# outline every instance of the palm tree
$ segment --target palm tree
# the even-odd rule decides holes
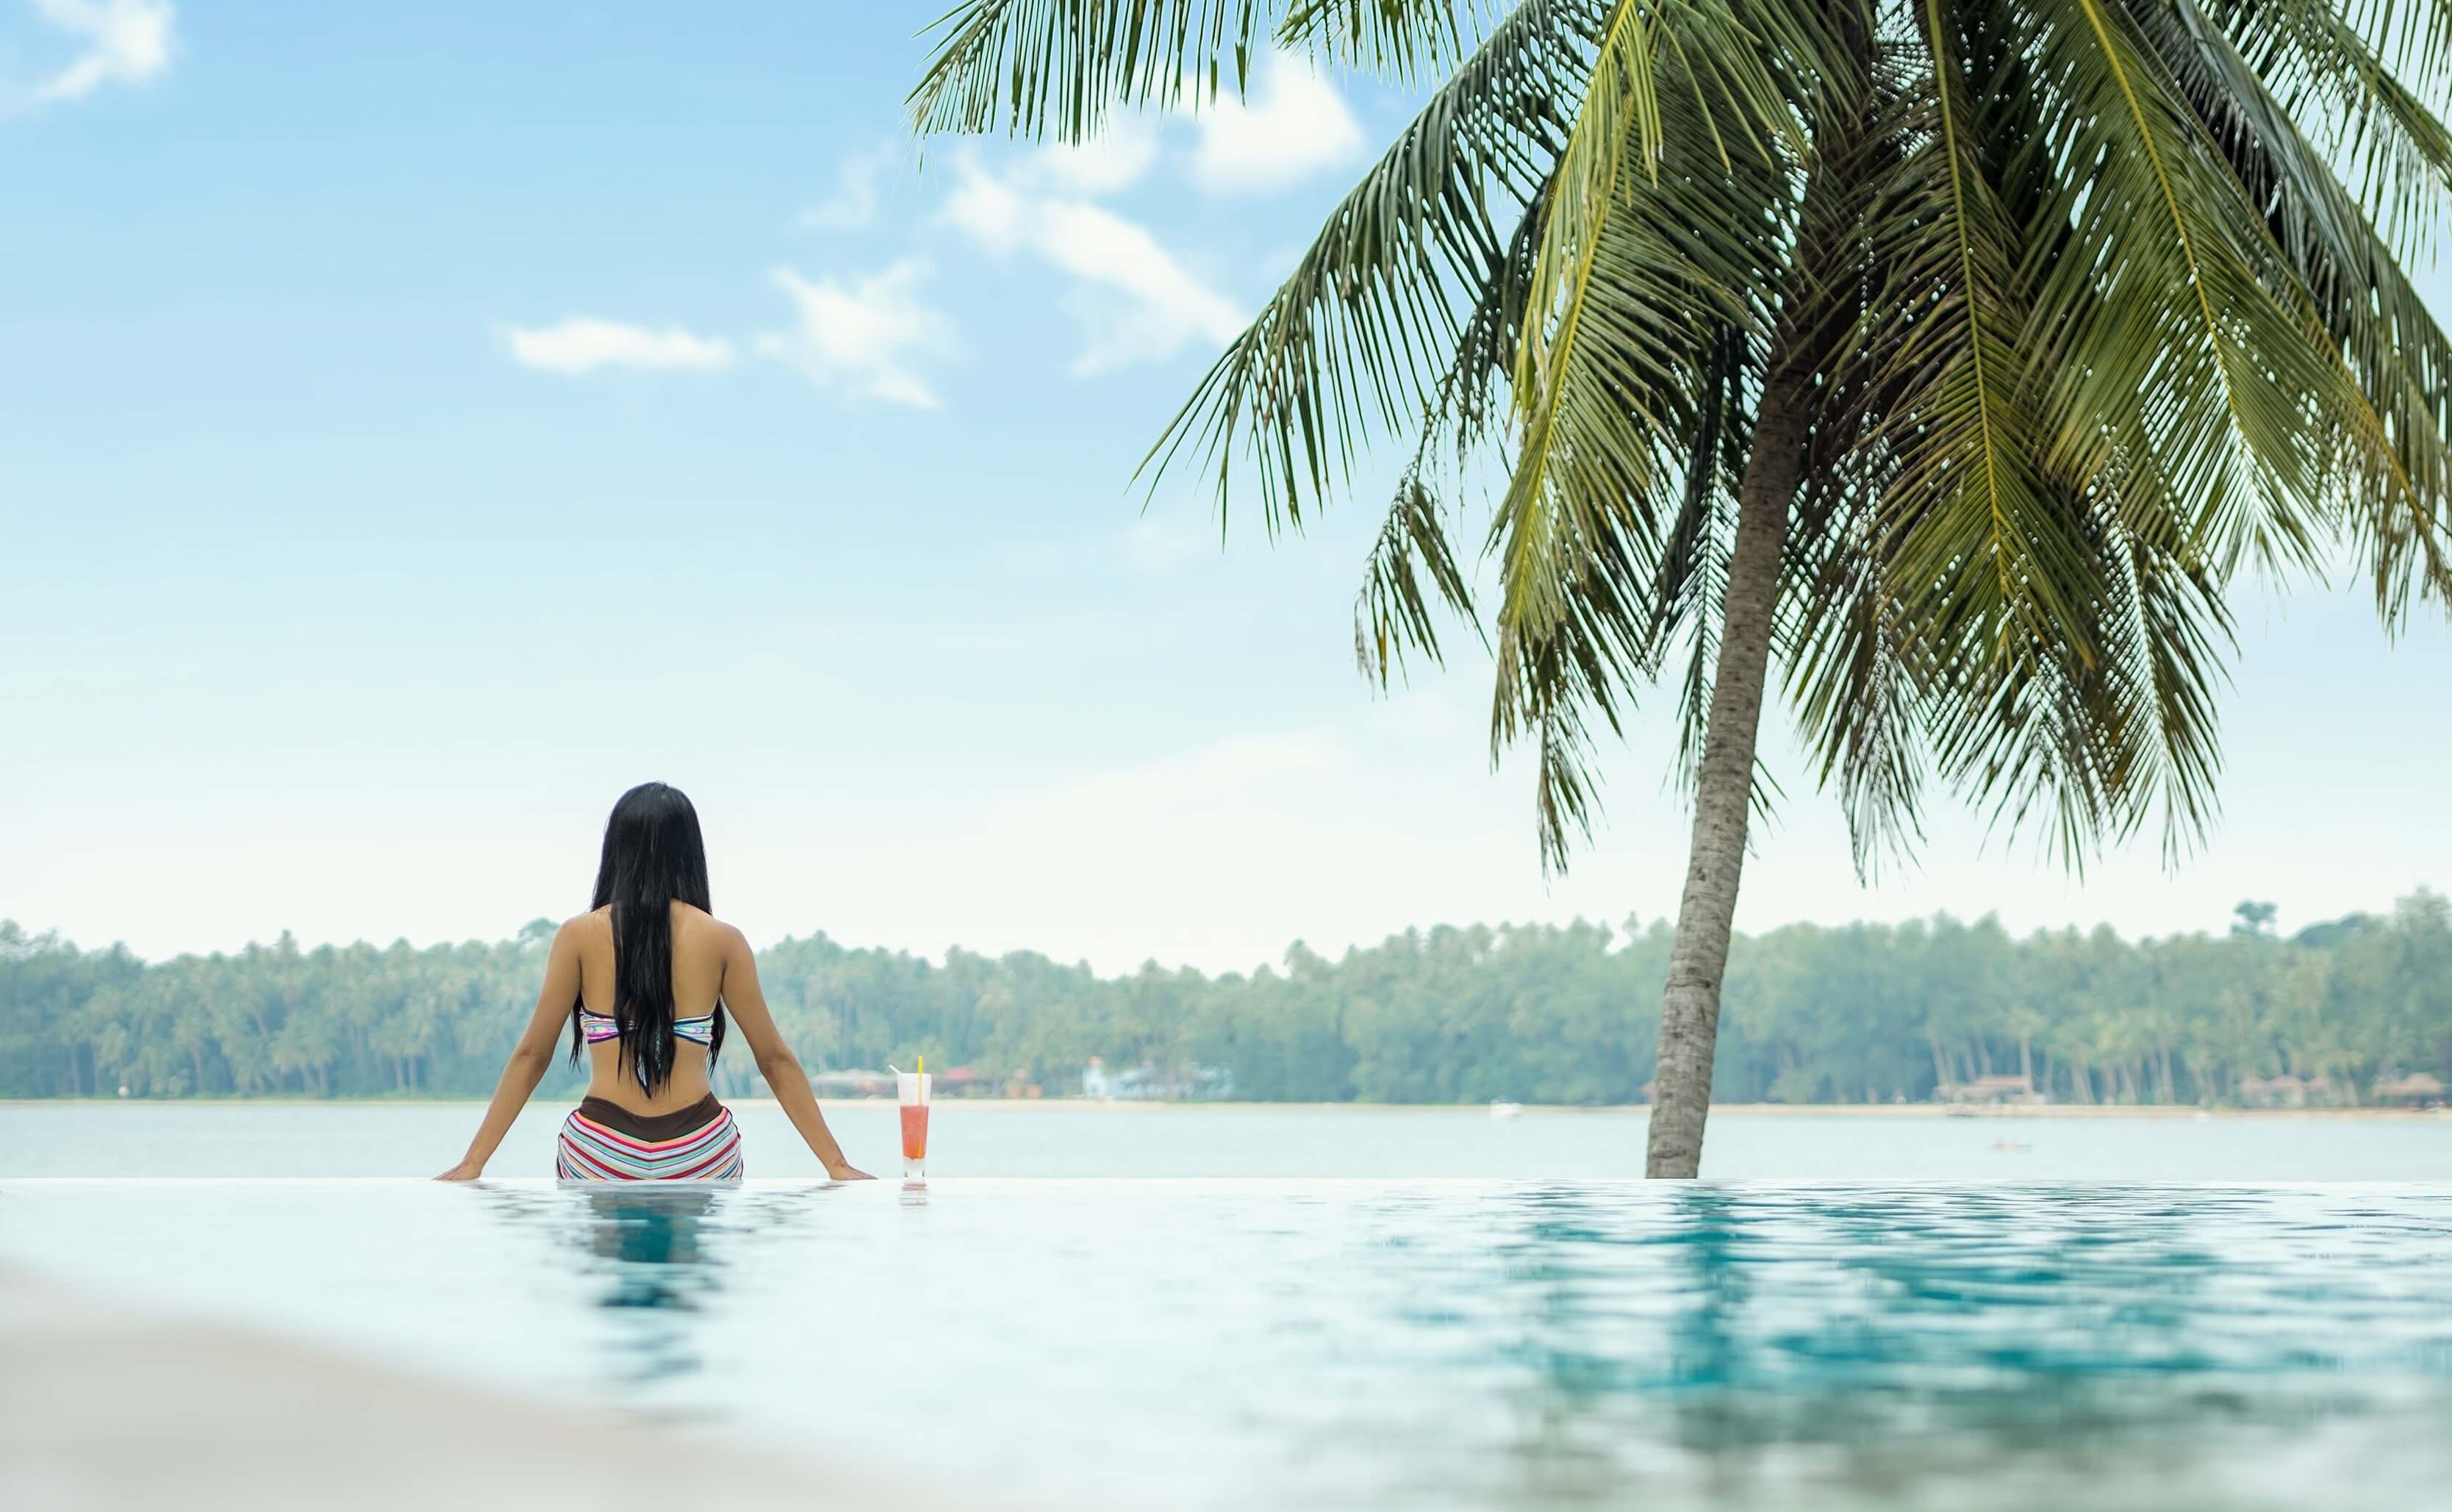
[[[1241,90],[1271,46],[1437,87],[1152,451],[1157,468],[1188,456],[1256,496],[1269,529],[1302,527],[1383,437],[1412,448],[1356,606],[1357,655],[1383,685],[1412,654],[1436,658],[1441,607],[1481,628],[1496,655],[1492,749],[1531,742],[1545,865],[1590,827],[1593,737],[1653,685],[1675,689],[1693,835],[1662,1010],[1650,1174],[1697,1171],[1730,930],[1757,787],[1756,731],[1774,664],[1869,875],[1911,846],[1930,778],[2073,863],[2155,821],[2175,861],[2214,815],[2215,696],[2231,643],[2223,594],[2245,571],[2315,571],[2354,559],[2391,625],[2421,596],[2452,603],[2452,536],[2444,517],[2452,351],[2401,269],[2452,187],[2452,141],[2433,112],[2452,64],[2452,0],[1534,0],[1500,11],[1421,0],[968,0],[945,19],[911,108],[920,129],[1090,138],[1111,111]],[[1453,540],[1479,465],[1504,469],[1485,529],[1496,601],[1484,620]]]

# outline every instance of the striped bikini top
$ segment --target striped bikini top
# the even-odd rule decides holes
[[[581,1005],[578,1009],[580,1026],[584,1041],[590,1044],[617,1039],[621,1030],[614,1015],[595,1013]],[[715,1015],[711,1012],[703,1016],[675,1020],[672,1025],[676,1039],[711,1047]]]

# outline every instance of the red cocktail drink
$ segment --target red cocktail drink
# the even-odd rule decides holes
[[[933,1078],[923,1072],[900,1072],[897,1071],[900,1099],[900,1117],[905,1179],[924,1178],[924,1162]]]

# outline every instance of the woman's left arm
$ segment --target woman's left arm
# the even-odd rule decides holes
[[[785,1113],[832,1181],[862,1181],[874,1178],[850,1164],[826,1124],[801,1063],[781,1037],[763,998],[756,972],[755,955],[742,932],[729,925],[718,925],[724,930],[725,964],[722,993],[723,1005],[747,1039],[761,1073]]]
[[[436,1179],[447,1181],[465,1181],[477,1179],[548,1068],[564,1025],[580,994],[580,970],[574,920],[564,925],[550,946],[544,980],[531,1020],[510,1055],[479,1128],[462,1161]]]

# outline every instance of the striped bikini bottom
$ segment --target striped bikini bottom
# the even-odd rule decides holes
[[[588,1097],[564,1120],[557,1145],[556,1175],[564,1182],[739,1181],[745,1171],[742,1143],[734,1117],[711,1093],[697,1104],[666,1115],[639,1115],[601,1098]]]

